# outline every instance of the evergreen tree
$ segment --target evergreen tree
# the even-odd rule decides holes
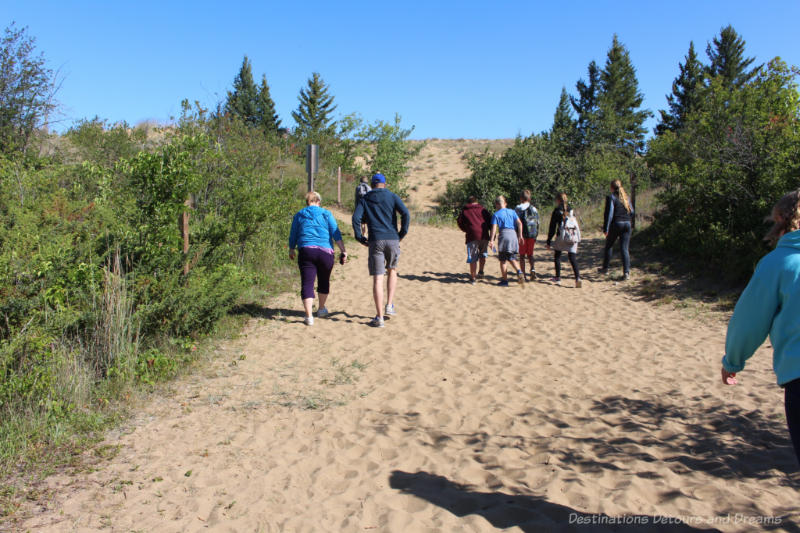
[[[648,110],[642,110],[643,94],[639,91],[635,68],[631,62],[629,52],[615,33],[604,67],[600,73],[600,84],[597,96],[597,140],[632,153],[641,151],[644,147],[644,139],[646,131],[643,125],[645,121],[652,113]]]
[[[679,63],[679,76],[673,81],[671,94],[667,96],[669,110],[660,110],[661,122],[656,129],[657,135],[669,130],[674,132],[682,127],[685,119],[691,112],[697,108],[700,102],[700,92],[703,82],[704,68],[695,51],[694,45],[691,41],[684,63]]]
[[[600,71],[598,66],[595,61],[591,61],[588,67],[588,76],[587,81],[580,79],[576,84],[576,88],[578,92],[578,98],[570,97],[571,103],[577,114],[577,126],[580,139],[585,145],[592,136],[592,131],[596,118],[597,94],[599,86],[599,79]]]
[[[233,91],[228,91],[225,107],[225,111],[230,114],[239,117],[247,124],[252,125],[256,125],[258,121],[258,89],[253,78],[251,64],[249,58],[245,55],[239,72],[234,80],[233,87]]]
[[[728,88],[740,88],[747,83],[752,80],[758,68],[749,69],[755,58],[744,58],[745,42],[732,26],[728,26],[722,29],[719,36],[714,38],[707,46],[706,52],[711,63],[707,66],[707,74],[711,77],[721,76]]]
[[[573,153],[579,141],[578,136],[577,123],[573,117],[572,107],[570,105],[570,97],[567,92],[565,87],[562,87],[559,103],[555,111],[553,125],[549,133],[548,137],[557,144],[563,153]]]
[[[270,95],[270,89],[267,82],[266,76],[262,75],[261,83],[258,92],[256,102],[256,121],[258,125],[266,131],[272,133],[277,133],[280,127],[281,121],[275,109],[275,104]]]
[[[307,82],[307,88],[301,89],[298,97],[299,103],[297,110],[292,112],[292,116],[297,125],[296,135],[310,143],[318,143],[322,140],[333,135],[335,131],[335,122],[331,120],[331,115],[336,108],[333,96],[329,94],[329,87],[322,79],[319,73],[314,72]]]

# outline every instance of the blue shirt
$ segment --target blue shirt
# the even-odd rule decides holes
[[[503,208],[494,213],[491,222],[492,225],[498,225],[498,230],[509,229],[516,230],[516,222],[520,219],[514,210],[507,208]]]
[[[334,242],[343,240],[334,217],[331,212],[316,205],[311,205],[301,210],[293,216],[289,240],[289,248],[292,249],[313,246],[332,250]]]
[[[777,247],[760,261],[748,285],[739,298],[728,326],[726,342],[726,354],[722,362],[727,372],[740,372],[744,367],[746,362],[769,335],[773,349],[773,367],[779,385],[784,385],[800,377],[800,229],[784,235],[778,242]]]

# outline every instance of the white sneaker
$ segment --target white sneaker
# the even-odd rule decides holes
[[[304,320],[304,324],[308,326],[312,326],[314,324],[314,320],[313,316],[306,316]]]
[[[390,315],[388,316],[396,315],[396,312],[394,304],[390,304],[392,305],[386,305],[385,310],[385,315]]]
[[[378,328],[382,328],[385,327],[384,319],[380,317],[376,316],[369,322],[369,326]]]
[[[317,317],[320,318],[324,318],[328,316],[330,314],[327,308],[325,307],[324,307],[317,310]]]

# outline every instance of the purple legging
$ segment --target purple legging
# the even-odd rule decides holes
[[[332,252],[317,248],[312,248],[304,247],[299,249],[298,258],[298,264],[301,275],[301,295],[302,299],[312,299],[315,297],[314,288],[314,281],[318,276],[318,284],[317,291],[322,294],[328,294],[330,286],[330,275],[334,265],[334,255]]]

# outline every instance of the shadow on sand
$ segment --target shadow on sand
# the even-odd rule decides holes
[[[297,309],[275,308],[271,308],[252,303],[236,305],[229,313],[236,315],[244,315],[256,318],[286,322],[302,323],[305,316],[304,311]],[[328,320],[336,322],[361,323],[366,324],[373,318],[356,314],[351,314],[344,311],[333,311],[325,318],[319,320]]]
[[[715,529],[699,529],[668,517],[641,515],[630,515],[615,517],[604,514],[587,514],[563,505],[552,503],[544,499],[528,495],[518,495],[499,492],[480,492],[469,486],[460,484],[441,476],[422,471],[413,473],[393,471],[389,479],[390,487],[425,500],[448,511],[457,516],[477,515],[483,517],[494,527],[500,529],[518,527],[525,532],[556,531],[658,531],[672,532],[719,531]]]

